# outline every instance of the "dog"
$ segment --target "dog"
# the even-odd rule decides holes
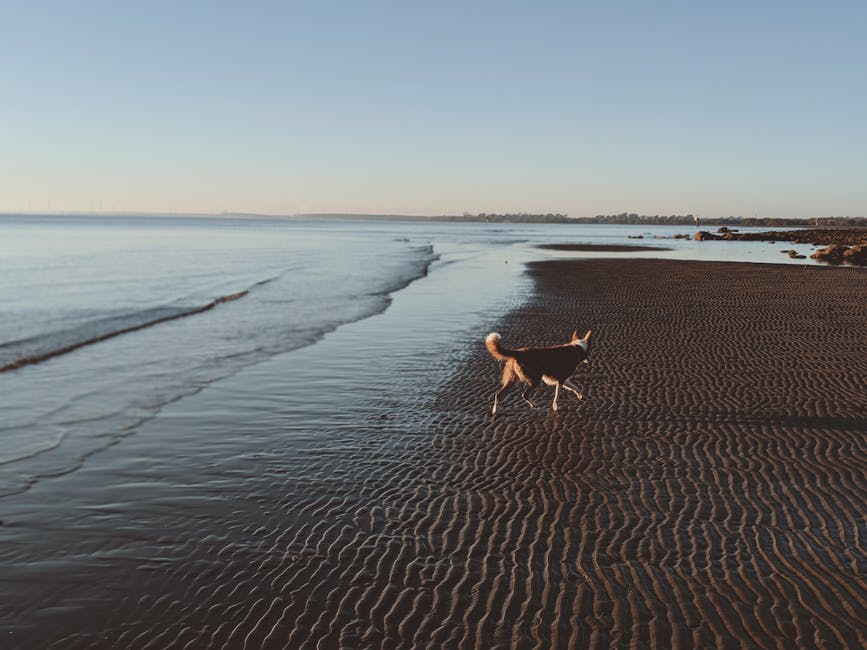
[[[583,399],[582,393],[566,382],[581,362],[588,363],[592,330],[588,330],[584,336],[579,339],[577,329],[573,333],[569,343],[550,347],[539,348],[527,347],[512,350],[503,347],[500,343],[501,335],[493,331],[486,337],[485,342],[488,351],[497,360],[506,362],[502,372],[500,389],[495,393],[492,414],[497,414],[499,395],[514,381],[519,381],[527,385],[521,396],[531,407],[536,408],[527,396],[541,381],[556,388],[551,409],[557,412],[559,392],[561,387],[574,393],[579,399]]]

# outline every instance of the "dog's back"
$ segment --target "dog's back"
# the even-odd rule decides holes
[[[524,369],[529,370],[534,369],[559,381],[565,381],[574,371],[578,363],[587,359],[589,352],[589,339],[591,332],[588,331],[584,338],[579,339],[576,331],[569,343],[550,347],[525,347],[514,349],[505,348],[500,342],[501,338],[500,334],[495,332],[488,335],[485,342],[489,353],[497,359],[505,361],[514,360]]]
[[[542,374],[562,382],[570,377],[579,363],[586,358],[586,354],[582,347],[569,344],[546,348],[523,348],[515,351],[515,359],[521,366],[527,370],[533,369]]]

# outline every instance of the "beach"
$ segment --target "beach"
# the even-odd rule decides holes
[[[470,283],[465,270],[446,267],[401,292],[386,312],[340,328],[317,343],[258,363],[165,407],[135,433],[88,459],[79,469],[4,499],[1,616],[4,647],[534,648],[863,647],[867,641],[864,523],[867,477],[867,306],[864,269],[624,258],[531,261],[522,272],[480,268]],[[550,411],[551,388],[538,388],[533,410],[512,389],[490,415],[500,369],[483,347],[486,333],[498,330],[506,346],[562,344],[574,329],[593,329],[592,359],[573,376],[585,399],[561,394],[559,412]],[[462,279],[477,289],[453,290]]]
[[[0,179],[0,650],[867,650],[867,84],[858,81],[867,57],[867,2],[392,3],[326,2],[14,2],[2,11],[9,62],[2,71]]]

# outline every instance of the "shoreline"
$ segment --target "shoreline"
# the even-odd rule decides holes
[[[17,622],[11,640],[80,645],[113,642],[124,646],[249,643],[258,647],[346,646],[473,647],[616,647],[634,643],[658,647],[863,645],[867,634],[862,508],[867,477],[863,331],[867,273],[860,269],[665,260],[597,259],[530,262],[524,276],[533,288],[515,307],[501,288],[495,305],[453,292],[461,273],[449,266],[410,286],[385,313],[341,328],[316,344],[258,365],[172,405],[138,432],[70,476],[16,497],[0,531],[11,539],[0,559],[2,573],[0,619]],[[595,331],[590,365],[580,367],[573,382],[586,393],[583,402],[564,394],[559,413],[550,412],[551,389],[537,388],[537,410],[528,409],[511,389],[494,419],[489,413],[499,371],[482,344],[488,331],[500,331],[507,346],[561,344],[575,328]],[[498,282],[493,264],[473,277],[478,283]]]

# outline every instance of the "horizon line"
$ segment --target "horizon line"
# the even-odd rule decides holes
[[[572,220],[594,219],[601,217],[637,217],[642,219],[675,217],[688,218],[696,217],[701,220],[739,219],[744,220],[757,220],[762,219],[785,220],[866,219],[866,215],[829,215],[800,217],[782,216],[748,216],[742,215],[704,216],[691,214],[665,213],[648,214],[633,212],[621,212],[580,216],[573,216],[567,213],[533,212],[515,212],[443,213],[431,214],[375,212],[312,212],[278,213],[235,211],[207,212],[191,212],[120,210],[62,210],[60,211],[0,211],[0,217],[65,217],[156,217],[217,218],[260,218],[283,219],[342,217],[347,218],[434,219],[440,218],[463,219],[494,217],[545,217],[549,215]]]

